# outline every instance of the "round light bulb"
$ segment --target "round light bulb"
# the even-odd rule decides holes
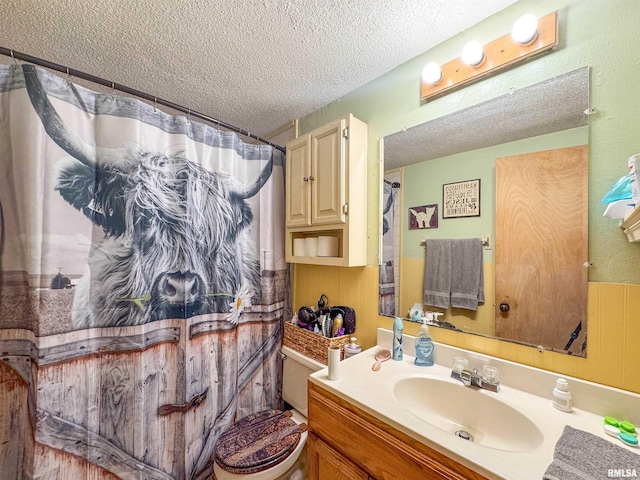
[[[473,66],[479,66],[483,62],[484,58],[484,54],[482,45],[477,41],[471,41],[465,45],[462,51],[461,58],[462,62],[468,65]]]
[[[538,19],[532,14],[525,14],[516,20],[513,26],[511,34],[513,39],[517,42],[524,45],[532,42],[537,36]]]
[[[429,62],[431,63],[426,64],[422,72],[422,78],[424,82],[431,85],[435,85],[441,81],[442,77],[442,72],[439,64],[433,62]]]

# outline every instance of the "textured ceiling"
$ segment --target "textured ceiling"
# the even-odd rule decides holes
[[[516,0],[240,0],[234,1],[190,0],[1,0],[0,5],[0,46],[38,57],[104,78],[184,106],[260,135],[264,135],[335,100],[509,5]]]

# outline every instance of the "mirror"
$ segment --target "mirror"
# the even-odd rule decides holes
[[[425,311],[443,313],[432,325],[536,346],[573,355],[586,356],[587,282],[587,170],[589,94],[589,67],[583,67],[574,71],[384,137],[384,168],[379,309],[381,315],[409,318],[411,309],[416,304]],[[482,250],[485,301],[475,309],[423,305],[425,280],[425,240],[457,240],[474,238],[488,242]],[[466,189],[464,195],[452,196],[452,202],[471,202],[477,192],[477,209],[457,210],[445,209],[444,198],[452,188]],[[541,158],[555,157],[552,169],[538,175],[537,165]],[[516,176],[525,182],[525,187],[516,187]],[[567,158],[579,156],[570,167]],[[525,218],[524,226],[513,222]],[[566,276],[571,268],[574,276]],[[533,183],[536,174],[540,183]]]

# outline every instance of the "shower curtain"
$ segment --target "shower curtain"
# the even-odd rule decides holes
[[[287,270],[284,260],[284,191],[282,155],[268,146],[245,144],[238,136],[182,117],[169,115],[133,98],[96,93],[34,66],[0,66],[0,352],[0,479],[205,479],[212,470],[214,444],[222,431],[236,419],[261,410],[281,407],[281,366],[279,355]]]
[[[383,184],[382,240],[382,254],[379,275],[379,314],[387,316],[394,316],[398,314],[398,300],[400,239],[400,209],[398,197],[400,188],[400,171],[394,171],[385,173]]]

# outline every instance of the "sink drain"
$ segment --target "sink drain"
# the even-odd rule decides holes
[[[463,430],[460,430],[455,432],[455,435],[458,436],[458,437],[468,441],[473,442],[474,440],[473,436],[471,435],[467,432]]]

